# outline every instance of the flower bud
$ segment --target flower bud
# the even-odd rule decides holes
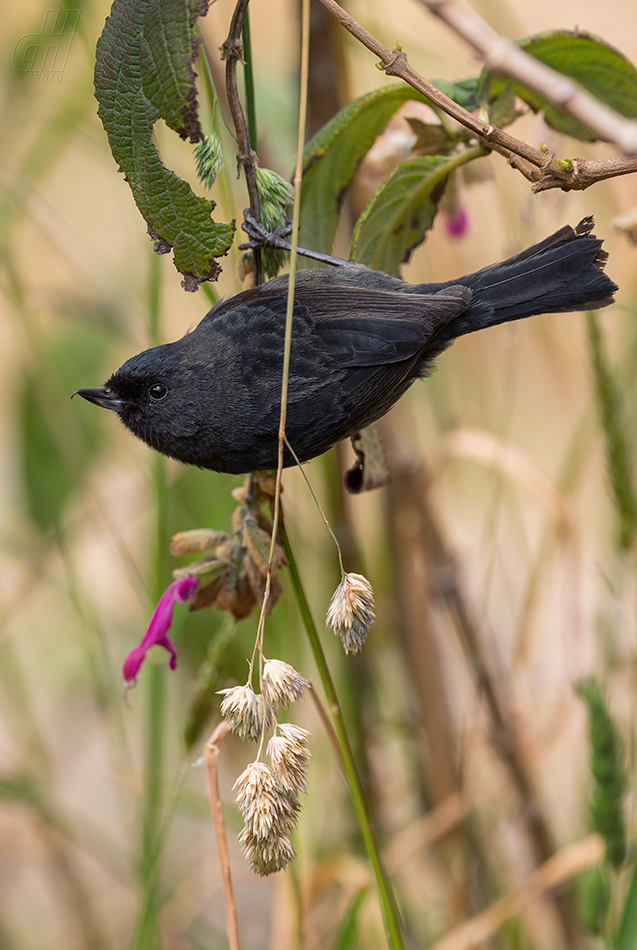
[[[205,137],[203,141],[198,143],[195,149],[196,172],[199,179],[209,190],[214,183],[219,172],[223,166],[223,155],[221,143],[219,138],[214,131]]]

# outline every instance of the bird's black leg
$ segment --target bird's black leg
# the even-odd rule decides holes
[[[288,221],[285,227],[270,232],[254,218],[249,209],[245,209],[242,228],[249,237],[249,241],[238,246],[240,250],[269,247],[289,251],[291,250],[291,244],[284,239],[292,232],[292,223]],[[317,261],[335,266],[357,266],[352,262],[348,261],[298,246],[297,253],[301,255]]]

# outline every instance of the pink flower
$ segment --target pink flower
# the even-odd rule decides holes
[[[446,213],[444,216],[444,223],[447,234],[451,237],[458,238],[462,237],[467,233],[469,224],[467,213],[463,207],[460,207],[452,213]]]
[[[138,646],[129,652],[123,664],[122,674],[128,689],[136,683],[138,673],[149,649],[155,645],[164,647],[170,654],[169,667],[174,670],[177,664],[177,650],[167,634],[172,624],[174,604],[176,600],[183,602],[191,600],[194,596],[200,579],[189,576],[173,582],[163,593],[151,618],[145,635]]]

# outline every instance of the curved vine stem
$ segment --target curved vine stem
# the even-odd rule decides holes
[[[228,36],[223,45],[223,54],[226,64],[226,85],[229,105],[237,136],[238,146],[237,162],[238,168],[243,167],[249,196],[251,214],[257,221],[261,221],[261,203],[256,179],[257,155],[251,146],[248,126],[239,95],[237,77],[237,62],[243,59],[242,31],[249,0],[238,0],[233,15]],[[261,250],[254,248],[254,265],[255,287],[263,283],[263,272]]]

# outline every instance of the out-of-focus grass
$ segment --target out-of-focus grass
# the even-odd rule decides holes
[[[81,27],[59,85],[33,84],[11,67],[11,52],[20,35],[39,30],[46,7],[4,9],[0,160],[0,430],[5,450],[0,457],[0,684],[0,875],[0,945],[27,949],[128,946],[134,924],[140,820],[137,805],[144,783],[143,726],[149,679],[144,674],[126,709],[121,700],[120,665],[147,621],[153,512],[149,452],[96,408],[67,398],[77,387],[99,385],[122,359],[148,344],[148,239],[127,187],[113,164],[92,100],[90,49],[108,11],[104,4],[82,6]],[[568,843],[586,833],[589,786],[585,716],[571,684],[585,674],[603,680],[629,748],[635,720],[634,568],[615,552],[615,512],[609,493],[584,318],[558,314],[463,339],[441,359],[435,376],[413,388],[391,417],[403,457],[434,462],[431,498],[445,537],[455,552],[463,587],[554,841]],[[309,476],[346,545],[377,590],[378,618],[361,661],[344,660],[337,638],[325,635],[325,647],[352,730],[383,845],[416,823],[435,802],[436,749],[398,629],[402,617],[386,524],[387,493],[344,499],[334,456],[308,465]],[[490,745],[488,716],[445,609],[433,599],[429,626],[441,673],[445,722],[470,815],[437,844],[397,857],[396,886],[415,943],[423,947],[531,872],[533,860],[516,792]],[[299,858],[292,872],[263,882],[253,877],[238,852],[231,786],[250,752],[228,739],[221,762],[242,937],[246,947],[295,947],[299,929],[307,947],[377,947],[382,933],[369,873],[337,766],[310,703],[299,718],[313,733],[313,763],[296,843]],[[203,707],[217,681],[243,680],[254,634],[254,618],[230,627],[215,610],[187,616],[176,633],[181,664],[165,681],[166,756],[159,823],[165,842],[158,894],[158,928],[165,946],[224,947],[222,897],[202,771],[187,764],[200,753],[200,737],[186,756],[182,736],[205,736]],[[493,157],[493,179],[462,189],[472,228],[467,239],[452,243],[438,226],[404,271],[407,280],[441,280],[478,268],[592,212],[610,253],[608,272],[621,286],[620,303],[602,319],[612,380],[625,405],[624,439],[630,444],[637,407],[630,373],[634,365],[635,255],[609,227],[609,218],[635,203],[636,182],[623,178],[580,194],[531,196],[523,179]],[[261,148],[282,174],[293,166],[291,127],[297,15],[292,4],[254,4],[251,13]],[[426,75],[453,79],[476,72],[469,54],[416,6],[401,0],[393,5],[363,4],[355,13],[386,42],[409,39],[409,59]],[[285,475],[286,519],[315,618],[321,620],[338,576],[333,546],[297,472]],[[613,21],[590,0],[555,7],[544,0],[529,7],[498,4],[486,11],[495,26],[514,22],[517,36],[573,22],[600,34],[637,60],[628,3],[616,5]],[[167,532],[201,526],[228,528],[237,478],[185,469],[167,462]],[[502,466],[457,450],[436,468],[451,435],[467,429],[486,431],[517,450],[553,485],[568,514],[566,534],[541,496],[531,494]],[[266,649],[317,679],[289,589],[268,623]],[[184,295],[169,259],[161,258],[163,336],[175,339],[209,309],[203,294]],[[500,946],[562,947],[554,904],[543,902],[500,935]],[[381,82],[370,58],[347,41],[343,51],[352,96]],[[588,151],[550,136],[537,118],[524,118],[516,129],[530,141],[546,141],[564,155]],[[166,161],[194,180],[189,150],[162,130],[159,138]],[[228,173],[213,198],[239,209],[247,204],[242,184]],[[231,3],[219,0],[208,14],[218,46],[226,35]],[[226,261],[219,294],[239,289],[232,265]],[[416,583],[428,590],[426,564],[414,561]],[[634,816],[628,811],[628,835],[634,837]]]

